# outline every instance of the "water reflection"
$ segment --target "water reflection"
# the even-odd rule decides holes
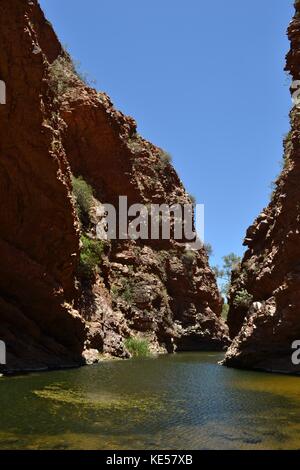
[[[1,420],[0,425],[0,448],[7,449],[183,449],[295,449],[300,448],[300,395],[299,390],[300,378],[227,369],[216,364],[222,357],[215,353],[190,353],[144,360],[107,362],[93,367],[13,378],[1,379],[0,388]]]

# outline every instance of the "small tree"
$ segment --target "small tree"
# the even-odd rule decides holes
[[[213,269],[221,287],[221,291],[224,296],[227,296],[229,290],[232,271],[238,268],[241,262],[241,258],[232,252],[222,258],[223,262],[222,269],[218,266],[213,267]]]
[[[233,305],[236,307],[249,308],[251,304],[253,301],[253,296],[245,289],[241,289],[241,290],[237,292],[233,301]]]

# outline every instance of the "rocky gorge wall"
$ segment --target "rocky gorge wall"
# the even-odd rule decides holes
[[[226,355],[225,364],[229,366],[261,369],[273,371],[300,373],[300,366],[292,363],[292,342],[300,339],[300,170],[300,109],[294,106],[290,114],[291,129],[284,142],[284,159],[282,172],[278,179],[270,204],[259,216],[247,232],[244,244],[248,247],[240,267],[233,273],[230,294],[230,306],[228,322],[232,344]],[[300,4],[297,0],[295,7],[296,13],[287,31],[292,46],[286,58],[286,69],[294,81],[300,79]]]
[[[7,84],[7,103],[0,107],[0,337],[7,345],[7,366],[0,367],[3,372],[12,372],[73,366],[96,360],[101,353],[124,358],[130,356],[123,340],[132,336],[147,339],[153,352],[172,352],[176,350],[221,349],[228,343],[227,330],[221,318],[222,301],[204,248],[191,254],[185,247],[174,240],[154,241],[113,241],[106,244],[95,277],[88,284],[79,280],[78,269],[85,239],[94,240],[98,209],[104,203],[116,204],[120,195],[126,195],[129,203],[158,204],[189,203],[190,199],[174,169],[161,150],[138,135],[135,121],[115,109],[108,96],[89,87],[76,72],[70,58],[60,44],[50,24],[45,18],[36,0],[0,0],[0,79]],[[72,177],[82,177],[93,189],[93,204],[88,228],[84,234],[78,215],[72,183]]]

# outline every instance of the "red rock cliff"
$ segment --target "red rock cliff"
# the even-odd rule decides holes
[[[115,110],[107,95],[97,92],[86,85],[75,72],[69,57],[62,48],[50,24],[46,21],[37,1],[0,0],[0,79],[7,84],[7,105],[0,105],[0,256],[0,338],[6,342],[8,351],[7,369],[11,371],[76,365],[83,362],[82,354],[89,358],[97,352],[127,357],[128,353],[124,345],[124,338],[139,336],[147,339],[153,351],[162,352],[187,349],[222,348],[227,342],[226,329],[220,317],[221,305],[219,293],[204,249],[188,257],[185,248],[174,241],[152,242],[121,241],[109,243],[92,285],[86,286],[78,280],[78,267],[80,256],[80,227],[72,191],[72,175],[84,178],[94,189],[92,224],[89,235],[93,238],[97,219],[94,211],[104,203],[116,203],[120,195],[127,195],[130,203],[183,203],[190,201],[173,167],[162,159],[162,151],[137,135],[135,121]]]
[[[291,129],[284,142],[284,168],[276,183],[276,187],[270,204],[259,216],[247,232],[245,243],[248,248],[240,268],[233,275],[230,296],[230,309],[228,321],[231,336],[234,340],[226,356],[225,364],[229,366],[244,367],[292,372],[300,372],[300,367],[292,363],[291,357],[293,351],[291,347],[294,340],[300,340],[300,167],[300,110],[295,106],[290,113]],[[296,13],[288,29],[288,36],[291,42],[291,48],[287,56],[286,70],[291,74],[293,80],[300,80],[300,3],[296,2]]]

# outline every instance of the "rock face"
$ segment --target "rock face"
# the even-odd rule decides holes
[[[77,278],[81,248],[81,230],[72,190],[72,175],[83,178],[94,189],[93,210],[89,236],[94,237],[97,220],[96,210],[103,203],[117,204],[120,195],[128,196],[128,204],[139,203],[188,203],[189,199],[174,169],[162,156],[162,151],[137,135],[135,121],[115,110],[108,96],[91,89],[77,75],[68,55],[62,48],[50,24],[46,20],[36,0],[0,0],[0,79],[6,82],[8,103],[0,106],[0,253],[0,339],[6,342],[8,355],[7,366],[2,367],[3,372],[73,366],[93,361],[97,352],[122,357],[129,357],[123,339],[135,336],[147,338],[153,351],[170,352],[175,350],[220,349],[229,342],[221,316],[222,303],[204,248],[190,255],[183,245],[173,240],[159,241],[135,240],[113,241],[107,244],[99,270],[92,283],[86,285]]]
[[[292,364],[292,342],[300,339],[300,171],[300,110],[295,106],[290,113],[291,129],[284,142],[284,168],[277,181],[270,205],[263,211],[248,230],[244,244],[248,247],[240,268],[233,274],[230,295],[230,308],[228,320],[231,338],[233,342],[227,353],[225,364],[229,366],[242,367],[299,373],[300,366]],[[300,80],[300,3],[296,2],[296,15],[288,28],[288,35],[291,42],[291,48],[287,56],[286,70],[291,74],[293,80]]]

